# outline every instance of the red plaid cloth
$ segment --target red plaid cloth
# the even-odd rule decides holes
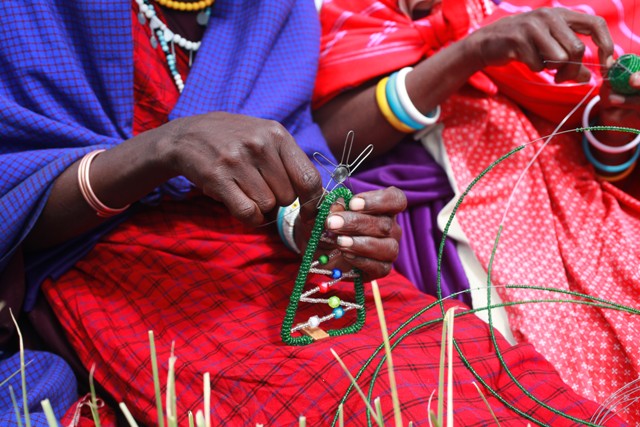
[[[46,282],[44,292],[63,325],[71,344],[86,367],[96,364],[96,379],[119,401],[125,401],[136,417],[146,425],[156,424],[156,417],[147,330],[156,332],[161,379],[165,382],[171,342],[175,340],[178,411],[181,423],[186,423],[187,411],[202,408],[202,375],[211,372],[213,425],[292,424],[303,414],[311,425],[328,425],[350,382],[328,350],[333,347],[354,374],[382,343],[371,295],[367,292],[368,318],[362,333],[323,340],[304,347],[288,347],[280,341],[280,327],[300,260],[283,248],[276,232],[270,229],[249,229],[228,216],[224,208],[206,199],[194,199],[187,203],[174,202],[140,212],[104,240],[58,282]],[[441,327],[437,325],[412,333],[393,353],[404,419],[423,426],[428,424],[427,400],[437,386]],[[522,393],[501,368],[490,343],[487,325],[472,315],[456,319],[455,336],[475,370],[511,404],[553,426],[574,425],[540,407]],[[498,339],[507,363],[514,374],[532,394],[556,408],[585,420],[597,411],[597,405],[578,396],[563,383],[549,363],[529,345],[510,347],[502,338]],[[390,331],[433,300],[395,273],[379,281]],[[474,377],[455,356],[454,403],[456,425],[486,425],[492,418],[473,385]],[[350,426],[366,426],[365,406],[355,393],[346,400],[345,411]],[[526,421],[483,391],[503,426],[524,426]],[[386,367],[374,387],[373,396],[381,396],[387,420],[392,416]],[[439,308],[433,308],[410,326],[440,317]],[[346,284],[337,291],[344,300],[353,300],[352,285]],[[369,367],[359,383],[368,389],[375,365]],[[617,418],[606,425],[623,425]]]

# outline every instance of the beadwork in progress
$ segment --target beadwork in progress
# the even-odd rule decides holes
[[[338,187],[327,194],[324,198],[317,216],[307,248],[304,254],[291,296],[290,302],[287,308],[281,331],[281,336],[284,342],[289,345],[303,345],[310,344],[314,339],[310,336],[293,337],[293,333],[306,329],[318,328],[320,324],[331,319],[340,319],[349,310],[357,310],[357,316],[354,323],[344,328],[327,330],[325,335],[321,333],[321,337],[343,335],[359,331],[364,324],[365,319],[364,294],[364,286],[361,272],[354,270],[347,272],[343,272],[339,269],[324,269],[320,267],[327,264],[339,251],[335,251],[329,254],[322,254],[314,261],[326,219],[329,214],[331,205],[339,198],[343,198],[347,206],[352,196],[351,191],[344,187]],[[334,295],[328,298],[311,298],[317,294],[326,294],[339,280],[347,278],[354,278],[355,303],[346,302]],[[315,304],[328,304],[332,312],[323,316],[313,315],[306,322],[293,326],[295,316],[300,302]],[[304,291],[310,273],[328,276],[329,280]]]
[[[626,54],[617,59],[613,67],[609,70],[608,75],[609,81],[613,90],[618,93],[631,95],[640,93],[640,91],[631,87],[629,83],[629,78],[631,74],[640,70],[640,56],[633,54]]]

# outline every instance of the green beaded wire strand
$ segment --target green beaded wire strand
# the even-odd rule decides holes
[[[331,205],[339,198],[343,198],[347,207],[352,197],[351,191],[345,187],[337,187],[326,195],[321,205],[312,230],[311,236],[304,254],[302,260],[281,328],[281,338],[286,345],[307,345],[315,341],[309,336],[292,337],[291,331],[298,307],[314,258],[324,227],[325,222],[330,212]],[[326,331],[329,336],[339,336],[358,332],[363,327],[366,315],[364,289],[362,274],[359,270],[355,270],[357,275],[354,279],[355,303],[364,308],[356,309],[357,315],[355,323],[340,329],[334,329]]]
[[[493,247],[488,270],[487,295],[487,307],[469,310],[455,315],[457,317],[487,309],[490,334],[496,353],[502,367],[513,381],[527,397],[557,415],[584,425],[597,427],[597,424],[575,418],[549,406],[535,397],[517,380],[508,367],[497,344],[491,313],[491,308],[542,302],[557,302],[590,305],[602,308],[613,309],[636,315],[640,314],[638,310],[609,301],[582,294],[558,289],[520,285],[506,287],[533,289],[563,293],[597,301],[601,304],[592,303],[588,301],[568,300],[537,300],[491,305],[490,288],[492,267],[493,261],[502,229],[500,225]],[[475,185],[489,172],[499,164],[524,148],[529,144],[525,144],[515,148],[493,162],[476,177],[472,181],[461,195],[455,205],[444,228],[438,252],[437,273],[437,292],[438,300],[414,314],[391,334],[389,339],[393,339],[397,335],[413,321],[425,312],[437,305],[441,308],[442,317],[413,328],[403,334],[392,346],[393,349],[401,341],[412,333],[427,325],[435,324],[442,321],[445,315],[444,302],[446,298],[442,298],[441,276],[442,258],[446,241],[451,225],[458,210],[464,199]],[[454,337],[453,344],[457,353],[464,365],[484,387],[491,394],[509,409],[529,420],[541,426],[547,426],[543,422],[524,412],[508,402],[479,375],[465,356]],[[640,134],[640,129],[612,126],[592,126],[575,129],[579,132],[590,131],[616,131]],[[355,377],[356,381],[360,378],[379,352],[385,347],[382,343],[363,365]],[[384,354],[372,378],[369,395],[370,400],[377,373],[381,367],[386,356]],[[350,385],[340,403],[344,404],[354,386]],[[331,426],[335,426],[338,419],[337,412]],[[368,426],[372,425],[370,417],[368,417]]]

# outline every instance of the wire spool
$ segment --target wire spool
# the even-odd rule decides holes
[[[640,56],[633,54],[625,54],[618,59],[608,73],[608,76],[612,89],[619,94],[632,95],[640,95],[640,90],[632,87],[629,84],[629,78],[631,74],[640,71]]]

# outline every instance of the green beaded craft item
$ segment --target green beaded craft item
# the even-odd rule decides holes
[[[616,93],[628,95],[635,95],[640,94],[640,90],[634,88],[629,85],[629,76],[633,73],[640,71],[640,56],[633,54],[626,54],[619,57],[608,73],[608,77],[612,88]]]
[[[284,343],[288,345],[306,345],[315,341],[309,336],[292,336],[292,330],[294,321],[307,280],[314,261],[326,220],[330,212],[331,205],[339,198],[343,198],[347,207],[353,194],[345,187],[340,186],[326,194],[318,212],[310,238],[302,260],[281,328],[281,336]],[[325,332],[330,336],[339,336],[358,332],[363,327],[365,320],[365,305],[364,286],[361,271],[354,270],[356,274],[354,278],[355,304],[360,307],[355,309],[357,313],[355,322],[348,326],[340,329],[330,329]],[[340,303],[340,299],[331,297],[331,306]],[[321,261],[326,261],[326,255],[320,255]]]

